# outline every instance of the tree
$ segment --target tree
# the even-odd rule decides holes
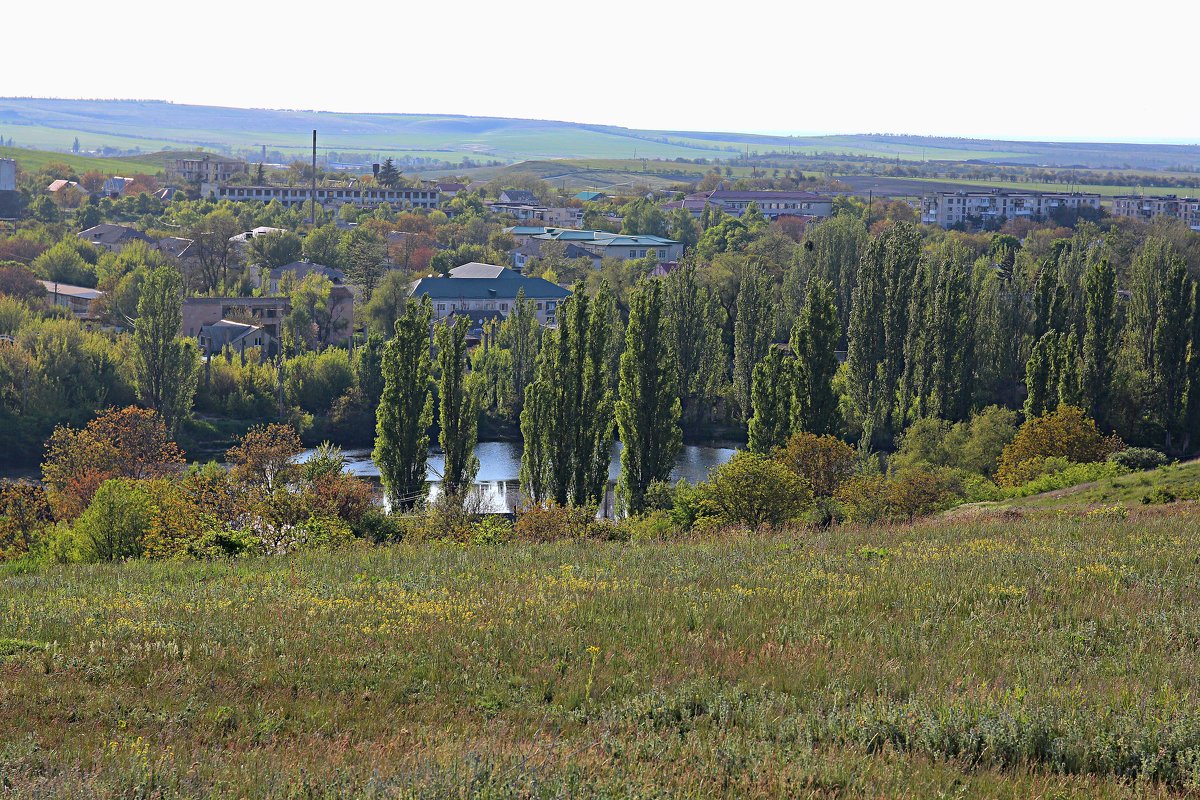
[[[347,274],[351,281],[363,289],[366,297],[370,298],[380,277],[385,272],[386,241],[370,228],[358,227],[348,233],[342,240],[342,260],[347,268]]]
[[[1024,412],[1027,418],[1039,417],[1057,407],[1058,391],[1058,333],[1049,329],[1034,345],[1026,365],[1026,378],[1027,396],[1024,407]]]
[[[832,285],[821,278],[813,278],[809,283],[806,300],[791,334],[791,349],[796,361],[795,379],[793,385],[794,395],[792,405],[793,414],[792,429],[805,430],[819,435],[835,433],[839,426],[838,400],[832,384],[838,365],[835,349],[841,335]]]
[[[749,449],[754,452],[768,454],[784,444],[792,429],[794,389],[796,366],[794,358],[784,354],[782,350],[771,347],[765,357],[754,367],[751,398],[753,414],[748,423]]]
[[[442,488],[446,497],[457,498],[472,485],[479,466],[474,450],[477,442],[478,396],[469,386],[466,376],[468,361],[466,338],[470,323],[467,317],[460,315],[453,325],[445,323],[438,324],[435,331],[435,343],[438,353],[439,379],[438,383],[439,413],[439,442],[445,454]]]
[[[725,377],[727,359],[722,334],[723,309],[712,290],[702,285],[694,264],[687,263],[668,275],[663,281],[670,336],[675,350],[683,419],[696,421],[711,414]]]
[[[151,526],[152,504],[148,494],[139,482],[122,479],[111,479],[100,486],[91,502],[72,528],[80,540],[85,560],[110,561],[141,556],[143,548],[142,539]]]
[[[526,387],[534,380],[540,343],[541,328],[537,321],[533,301],[526,299],[523,287],[518,293],[510,312],[500,325],[497,332],[496,344],[510,353],[511,367],[511,389],[515,413],[519,416],[524,407]]]
[[[1193,282],[1192,291],[1190,328],[1190,345],[1187,366],[1187,374],[1188,388],[1182,423],[1185,443],[1181,445],[1181,449],[1187,450],[1188,443],[1200,440],[1200,282]]]
[[[383,362],[384,389],[377,411],[377,432],[373,456],[392,510],[408,510],[422,502],[426,495],[426,467],[429,441],[428,432],[433,416],[433,402],[429,391],[430,371],[429,332],[432,315],[432,302],[425,295],[420,302],[411,304],[395,325],[395,335],[385,346]]]
[[[746,265],[742,268],[739,291],[737,295],[734,328],[734,352],[733,377],[734,393],[741,419],[746,420],[752,412],[751,397],[753,371],[755,366],[766,354],[770,346],[774,327],[769,282],[766,274],[754,265]]]
[[[779,462],[767,456],[740,450],[729,462],[713,470],[708,480],[697,487],[702,503],[711,507],[720,521],[732,525],[744,525],[755,530],[765,525],[776,527],[796,519],[803,515],[811,505],[812,495],[804,482],[797,474]]]
[[[292,263],[300,259],[303,249],[303,240],[296,234],[289,231],[268,231],[251,239],[247,248],[247,257],[250,263],[261,269],[272,270]]]
[[[1082,346],[1081,379],[1084,400],[1093,417],[1102,421],[1106,418],[1108,399],[1112,381],[1114,364],[1113,352],[1118,324],[1115,316],[1116,282],[1115,270],[1106,258],[1091,264],[1084,277],[1085,309],[1085,326]]]
[[[302,253],[307,260],[333,268],[341,269],[345,266],[342,257],[342,235],[334,225],[327,225],[314,228],[303,238]]]
[[[1186,265],[1182,260],[1175,260],[1170,266],[1159,295],[1153,339],[1153,348],[1150,361],[1156,402],[1153,412],[1165,435],[1165,447],[1170,452],[1181,432],[1180,424],[1187,381],[1187,366],[1192,308],[1193,282],[1188,275]]]
[[[652,482],[668,480],[683,438],[679,426],[681,410],[678,394],[675,355],[664,324],[665,308],[659,281],[642,280],[634,287],[629,298],[629,322],[626,330],[625,349],[620,359],[619,399],[616,405],[616,418],[622,444],[620,477],[618,483],[618,494],[627,513],[636,514],[643,510],[646,490]]]
[[[857,463],[857,456],[854,450],[836,437],[829,435],[820,436],[807,432],[798,432],[791,436],[776,457],[804,481],[815,497],[831,497],[854,473]]]
[[[369,300],[363,308],[363,313],[367,321],[367,326],[371,331],[379,333],[388,338],[394,334],[396,322],[403,316],[408,302],[408,293],[411,281],[408,275],[398,270],[386,273]]]
[[[108,409],[81,429],[58,425],[47,442],[41,473],[57,518],[66,519],[74,518],[87,506],[96,490],[105,480],[118,477],[141,479],[166,476],[175,472],[185,463],[183,455],[160,416],[155,411],[132,406],[122,409]]]
[[[850,395],[856,409],[864,418],[864,430],[876,444],[890,441],[893,437],[893,418],[903,370],[913,287],[916,282],[921,258],[919,233],[913,225],[895,224],[869,242],[859,267],[849,324],[847,361]]]
[[[202,291],[215,291],[223,288],[228,290],[230,270],[238,265],[239,254],[235,244],[230,238],[243,231],[241,224],[233,213],[224,208],[218,208],[204,216],[190,231],[188,235],[194,242],[194,258],[189,262],[195,265],[196,270],[192,284]]]
[[[142,402],[159,413],[169,430],[175,430],[180,422],[190,411],[198,374],[198,352],[194,342],[176,338],[182,326],[182,279],[174,267],[162,266],[152,271],[143,283],[134,325],[135,377],[139,397]]]
[[[401,178],[399,170],[395,167],[393,159],[389,157],[385,159],[376,178],[379,184],[387,188],[395,188],[400,184]]]
[[[226,459],[232,466],[232,477],[242,483],[262,490],[269,494],[293,481],[301,468],[294,461],[295,456],[303,451],[303,445],[296,430],[289,424],[271,423],[250,428],[240,439],[237,444],[226,452]]]
[[[612,317],[615,312],[615,299],[605,283],[591,301],[579,285],[559,308],[558,326],[544,335],[535,381],[527,388],[520,426],[526,443],[522,464],[522,486],[533,501],[552,500],[559,505],[599,503],[605,488],[613,428],[613,399],[609,366],[613,332]]]
[[[1080,408],[1062,405],[1053,412],[1027,420],[1001,454],[995,480],[1002,486],[1015,486],[1025,482],[1030,476],[1024,466],[1033,461],[1050,457],[1062,457],[1073,463],[1085,463],[1101,461],[1114,449],[1114,445],[1099,433],[1093,420]]]

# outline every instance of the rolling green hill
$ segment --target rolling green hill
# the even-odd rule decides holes
[[[92,170],[107,174],[130,173],[143,173],[154,174],[164,169],[163,159],[149,154],[137,157],[107,158],[13,147],[0,146],[0,158],[15,159],[21,169],[27,172],[36,172],[55,162],[65,163],[80,173]]]
[[[1200,145],[1024,142],[885,135],[787,136],[726,132],[643,130],[557,121],[445,115],[344,113],[195,106],[156,101],[0,98],[0,135],[23,147],[67,151],[77,136],[85,150],[96,151],[104,147],[143,152],[201,147],[237,154],[248,154],[266,147],[287,157],[300,156],[309,147],[312,128],[319,130],[321,150],[435,158],[452,163],[570,158],[726,159],[747,153],[821,154],[919,161],[985,161],[1032,165],[1151,169],[1200,169]]]

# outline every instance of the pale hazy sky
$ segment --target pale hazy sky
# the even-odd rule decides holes
[[[242,0],[81,2],[9,0],[0,14],[0,96],[114,97],[247,107],[457,114],[542,118],[651,128],[801,133],[878,132],[1006,138],[1200,142],[1200,107],[1196,85],[1200,11],[1192,0],[1055,0],[786,2],[610,0],[599,2],[378,1],[329,3]]]

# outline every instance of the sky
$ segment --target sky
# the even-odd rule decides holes
[[[685,2],[606,0],[599,2],[362,1],[336,4],[248,0],[56,2],[8,3],[0,27],[43,35],[5,36],[0,44],[0,96],[157,99],[206,105],[364,112],[445,113],[561,120],[653,129],[791,133],[889,133],[1013,139],[1200,143],[1200,106],[1195,97],[1195,10],[1182,0],[1040,0],[880,2],[876,0]]]

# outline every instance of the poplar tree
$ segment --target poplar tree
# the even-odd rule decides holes
[[[733,376],[734,394],[740,420],[747,420],[751,413],[751,392],[753,371],[756,364],[765,356],[770,345],[774,326],[768,277],[760,268],[752,264],[747,264],[742,269],[735,310]]]
[[[620,359],[619,399],[616,404],[616,418],[622,444],[621,469],[617,493],[627,513],[634,514],[644,511],[646,491],[652,481],[669,479],[682,439],[679,423],[681,409],[678,395],[675,356],[664,324],[665,310],[660,282],[644,279],[634,287],[629,296],[629,322],[626,330],[625,349]]]
[[[1151,359],[1155,406],[1154,415],[1164,434],[1166,450],[1172,451],[1180,432],[1184,394],[1187,387],[1188,347],[1191,336],[1190,325],[1192,314],[1191,307],[1193,288],[1186,266],[1180,259],[1171,264],[1157,297],[1157,307]]]
[[[423,502],[427,492],[426,475],[429,441],[428,432],[433,420],[433,401],[430,391],[430,354],[429,339],[432,305],[427,295],[418,303],[409,303],[403,316],[395,324],[395,335],[385,346],[382,365],[384,386],[377,410],[377,431],[373,456],[392,510],[408,510]]]
[[[719,393],[727,366],[721,319],[724,313],[715,294],[699,282],[695,266],[689,263],[671,273],[662,281],[671,339],[675,348],[683,419],[696,420],[706,416]]]
[[[518,293],[510,312],[498,328],[496,345],[511,352],[511,388],[515,411],[519,415],[524,406],[526,389],[533,381],[537,363],[541,330],[536,318],[534,302],[526,298],[522,287]]]
[[[1161,309],[1161,295],[1170,282],[1172,269],[1180,265],[1186,266],[1184,260],[1179,256],[1170,242],[1160,237],[1149,236],[1130,266],[1128,283],[1129,295],[1125,333],[1126,343],[1139,364],[1148,369],[1154,361],[1155,344]]]
[[[791,349],[795,359],[794,379],[792,383],[792,428],[813,433],[819,436],[836,433],[839,426],[838,400],[832,384],[838,365],[835,349],[841,333],[833,285],[822,278],[815,278],[809,281],[806,299],[791,333]]]
[[[1187,379],[1188,385],[1186,402],[1184,408],[1183,428],[1184,440],[1180,445],[1181,450],[1187,451],[1190,442],[1200,441],[1200,282],[1192,282],[1190,330],[1190,345],[1187,363]]]
[[[796,364],[795,359],[784,354],[780,349],[772,347],[764,358],[756,365],[753,373],[752,396],[753,415],[748,422],[748,447],[753,452],[768,454],[785,444],[792,431],[794,384]]]
[[[1043,334],[1034,345],[1026,365],[1025,378],[1027,396],[1024,406],[1024,414],[1027,419],[1037,418],[1054,409],[1057,405],[1058,387],[1058,334],[1051,330]]]
[[[1108,259],[1104,258],[1094,262],[1088,268],[1084,277],[1085,308],[1084,313],[1084,331],[1082,345],[1081,380],[1082,397],[1091,417],[1101,424],[1107,419],[1108,399],[1112,381],[1117,324],[1115,316],[1115,272]]]
[[[864,427],[878,443],[890,441],[897,396],[904,367],[905,344],[908,338],[912,290],[917,278],[921,258],[919,233],[913,225],[900,222],[869,242],[860,265],[851,313],[848,340],[849,390],[855,405],[864,418]]]
[[[1083,392],[1081,356],[1077,334],[1073,330],[1065,335],[1059,334],[1057,341],[1056,370],[1057,384],[1057,395],[1059,404],[1081,408],[1085,401]]]
[[[589,301],[580,284],[559,308],[558,326],[545,334],[535,380],[526,393],[526,406],[520,418],[525,447],[521,473],[526,494],[537,503],[552,500],[559,505],[596,503],[603,498],[613,437],[613,397],[610,364],[616,299],[606,284],[602,284],[595,299]]]
[[[169,430],[175,430],[180,422],[190,411],[197,384],[199,369],[198,351],[194,342],[177,338],[182,326],[182,277],[172,266],[162,266],[151,271],[144,281],[138,303],[133,338],[135,380],[139,401],[158,412]]]
[[[470,323],[466,316],[459,316],[453,324],[439,323],[435,331],[435,341],[439,371],[438,388],[439,412],[439,443],[444,453],[444,467],[442,481],[444,497],[457,498],[472,485],[480,465],[473,451],[477,442],[478,404],[477,395],[468,384],[466,373],[468,358],[466,339]]]

